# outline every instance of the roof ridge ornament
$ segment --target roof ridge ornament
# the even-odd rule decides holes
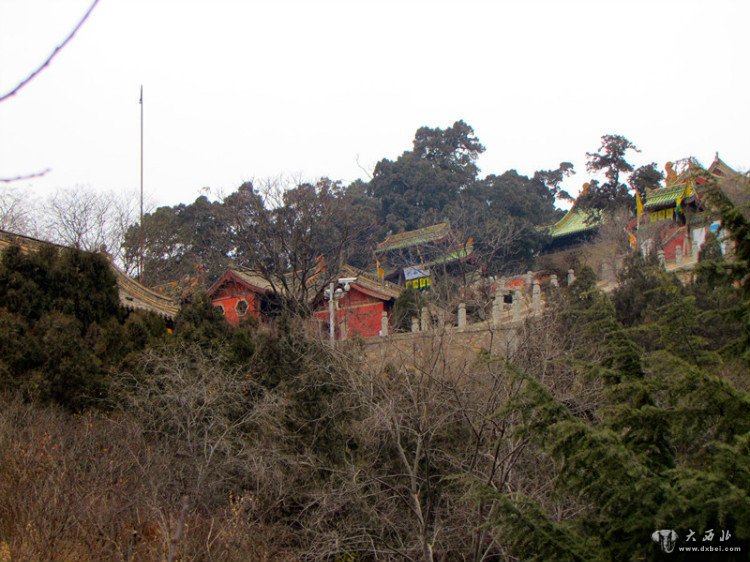
[[[666,176],[665,183],[665,188],[670,186],[677,181],[677,174],[674,168],[674,162],[668,161],[665,165]]]

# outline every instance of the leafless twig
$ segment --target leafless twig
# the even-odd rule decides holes
[[[359,154],[357,154],[355,158],[355,161],[357,165],[367,176],[371,181],[373,179],[373,175],[371,171],[366,168],[360,163],[359,158]]]
[[[89,16],[100,0],[94,0],[89,8],[82,18],[61,44],[56,47],[46,60],[27,77],[7,93],[0,96],[0,103],[13,96],[30,82],[47,67],[56,56],[67,44],[75,35]]]
[[[168,557],[168,562],[173,562],[177,555],[177,550],[183,531],[188,508],[189,506],[189,499],[187,495],[182,496],[182,507],[177,527],[170,543],[170,547]]]
[[[0,183],[9,183],[37,178],[42,177],[52,170],[48,168],[38,172],[26,175],[22,175],[10,178],[0,178]]]

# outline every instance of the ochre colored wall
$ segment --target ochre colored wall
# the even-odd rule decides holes
[[[224,286],[213,296],[212,303],[215,307],[221,305],[224,309],[224,317],[232,325],[237,326],[242,318],[249,317],[259,320],[260,316],[260,311],[258,298],[257,294],[238,284],[232,283]],[[246,315],[239,315],[236,308],[239,301],[247,300],[248,308]]]

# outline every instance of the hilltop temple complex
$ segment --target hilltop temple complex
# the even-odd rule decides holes
[[[499,279],[478,277],[482,265],[471,238],[464,239],[445,222],[409,231],[389,235],[374,247],[374,269],[359,269],[345,264],[331,271],[320,257],[314,269],[299,277],[298,272],[284,272],[275,277],[242,267],[230,267],[206,290],[213,304],[230,324],[237,325],[250,319],[258,323],[271,323],[291,300],[302,304],[320,330],[334,340],[383,336],[394,330],[393,306],[405,288],[428,292],[446,276],[454,275],[463,268],[475,272],[460,294],[456,294],[448,310],[433,309],[429,315],[442,318],[452,315],[458,324],[466,324],[466,304],[462,312],[456,303],[467,296],[474,285],[485,287],[485,299],[492,300],[492,318],[521,318],[523,311],[538,311],[544,299],[540,295],[540,285],[558,287],[558,276],[570,283],[574,277],[571,268],[588,264],[597,274],[604,289],[615,287],[617,272],[627,251],[638,251],[645,255],[655,253],[667,269],[686,272],[688,277],[710,232],[720,240],[724,254],[732,251],[731,243],[724,238],[718,218],[705,204],[708,177],[713,176],[719,188],[746,216],[750,216],[750,195],[738,179],[737,173],[717,156],[706,170],[693,160],[684,160],[679,173],[671,162],[666,164],[665,186],[646,190],[642,200],[638,195],[636,209],[625,210],[622,217],[614,217],[602,211],[581,208],[576,204],[556,223],[538,229],[549,237],[544,250],[537,258],[536,271]],[[172,323],[181,304],[131,279],[109,260],[118,285],[121,307],[131,311],[140,310],[155,313]],[[64,246],[0,230],[0,251],[15,244],[27,253],[49,246],[60,248]],[[473,310],[487,309],[486,302],[471,305]],[[421,327],[426,321],[421,317],[417,323]]]

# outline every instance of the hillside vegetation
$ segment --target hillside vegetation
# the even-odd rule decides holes
[[[684,284],[653,260],[630,255],[613,294],[598,291],[592,270],[577,269],[575,282],[550,297],[543,313],[526,320],[518,350],[506,358],[484,352],[461,364],[439,346],[398,363],[376,364],[354,343],[333,349],[309,333],[305,319],[287,310],[269,327],[249,322],[230,327],[204,294],[195,293],[176,318],[172,334],[157,316],[123,312],[117,305],[117,286],[104,257],[79,251],[50,248],[31,255],[11,247],[0,258],[0,560],[274,560],[555,561],[658,560],[664,555],[650,536],[658,529],[675,529],[679,535],[729,532],[740,552],[706,554],[708,560],[745,560],[750,544],[750,227],[736,207],[716,192],[711,202],[736,243],[736,254],[728,259],[709,236],[691,284]],[[413,151],[380,168],[372,182],[338,193],[335,185],[302,186],[284,194],[290,221],[316,209],[336,209],[354,195],[369,197],[384,185],[404,185],[401,195],[414,205],[388,207],[384,229],[417,226],[433,207],[408,190],[410,173],[444,175],[446,199],[461,207],[464,194],[478,188],[505,190],[531,199],[536,185],[549,203],[548,216],[532,206],[527,221],[555,218],[553,180],[506,175],[477,182],[473,159],[482,147],[459,122],[447,131],[419,130]],[[264,223],[254,186],[247,186],[222,201],[157,211],[150,218],[229,208],[233,198],[245,201],[233,210],[257,214],[257,224],[273,230],[283,222]],[[205,252],[238,257],[240,245],[223,248],[224,236],[206,234],[215,223],[208,221],[198,239],[215,241]],[[164,249],[150,271],[173,270],[184,263]],[[326,244],[328,233],[312,229],[309,239]],[[509,195],[497,198],[498,205],[523,204]],[[443,139],[462,138],[441,151]],[[672,560],[695,560],[675,551]],[[161,226],[164,236],[181,230]]]

